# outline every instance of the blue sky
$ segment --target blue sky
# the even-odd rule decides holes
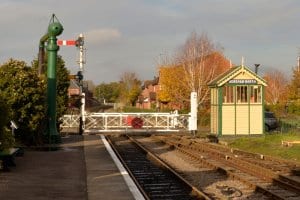
[[[241,56],[245,56],[245,65],[253,68],[254,63],[261,63],[260,73],[277,68],[289,75],[296,62],[300,45],[299,38],[300,1],[292,0],[198,0],[103,0],[0,0],[0,7],[1,44],[0,55],[0,63],[4,62],[11,58],[25,61],[29,64],[37,55],[39,39],[46,31],[51,16],[54,12],[64,28],[64,32],[58,39],[76,39],[81,32],[85,37],[86,57],[85,78],[93,81],[97,84],[103,82],[118,81],[123,72],[135,72],[141,80],[152,79],[157,73],[157,65],[161,55],[172,55],[185,41],[193,30],[199,34],[206,33],[212,41],[224,47],[224,55],[235,64],[241,64]],[[66,62],[67,67],[74,74],[78,69],[78,52],[75,47],[62,47],[59,52]]]

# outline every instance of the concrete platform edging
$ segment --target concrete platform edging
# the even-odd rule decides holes
[[[129,175],[127,171],[123,166],[118,158],[112,149],[108,142],[103,135],[100,135],[101,139],[104,144],[106,149],[110,155],[116,165],[123,177],[125,181],[129,188],[129,189],[136,200],[143,200],[145,199],[130,176]]]

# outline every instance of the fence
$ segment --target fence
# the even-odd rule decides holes
[[[189,115],[184,115],[169,113],[90,113],[85,116],[84,132],[101,132],[126,131],[130,130],[132,131],[136,130],[141,131],[149,130],[154,131],[172,131],[187,130],[188,126],[188,121]],[[72,132],[79,129],[79,115],[64,115],[62,118],[62,122],[61,126],[62,132]]]

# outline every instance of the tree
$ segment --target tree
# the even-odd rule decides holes
[[[93,81],[91,80],[84,80],[83,82],[83,86],[87,88],[89,92],[90,91],[91,93],[95,93],[95,91],[96,87]]]
[[[0,94],[0,114],[1,112],[0,119],[0,142],[1,140],[0,147],[0,151],[4,149],[12,147],[14,143],[14,139],[12,133],[9,131],[7,125],[8,127],[10,117],[9,108],[4,99]]]
[[[177,62],[183,67],[184,77],[185,78],[181,80],[187,85],[189,92],[197,92],[198,104],[202,104],[204,102],[208,99],[209,89],[207,86],[207,83],[212,80],[215,76],[229,68],[229,63],[222,54],[221,48],[216,45],[210,40],[206,34],[202,34],[199,36],[196,32],[192,32],[190,36],[187,39],[185,43],[181,48],[177,57]]]
[[[208,100],[209,96],[209,90],[207,83],[215,77],[229,68],[231,63],[223,56],[221,48],[216,45],[208,38],[206,34],[197,35],[194,31],[187,39],[184,45],[180,48],[178,53],[169,65],[160,67],[160,83],[162,87],[162,90],[159,95],[160,99],[163,96],[167,97],[171,100],[181,104],[183,104],[190,101],[190,93],[194,91],[197,92],[198,104],[202,104]]]
[[[141,82],[137,77],[135,73],[127,72],[121,76],[120,85],[120,94],[119,98],[120,102],[124,104],[125,105],[129,105],[134,106],[136,102],[141,91]]]
[[[70,74],[69,70],[65,67],[65,63],[61,56],[58,56],[57,61],[57,67],[56,65],[57,70],[56,75],[57,73],[57,102],[56,106],[57,116],[57,120],[58,120],[66,113],[68,106],[68,99],[69,101],[68,94],[68,89],[70,84],[69,75]]]
[[[57,118],[57,122],[59,125],[59,120],[67,110],[69,101],[68,94],[68,90],[70,83],[69,76],[70,72],[66,69],[64,61],[60,55],[57,56],[56,75],[56,81],[57,79],[56,88],[57,94],[56,99],[57,97],[56,106]],[[36,59],[32,61],[32,67],[37,71],[38,66],[38,62]],[[47,70],[45,70],[45,74],[41,77],[46,84]],[[44,66],[47,66],[47,55],[45,55],[44,64]]]
[[[0,88],[1,94],[4,100],[7,104],[9,109],[9,113],[10,119],[14,121],[18,124],[19,128],[16,132],[16,138],[27,144],[40,143],[42,138],[39,131],[41,127],[44,118],[45,108],[45,82],[37,76],[36,70],[31,67],[26,66],[26,62],[10,59],[0,67]]]
[[[188,89],[186,84],[183,84],[184,75],[183,68],[180,66],[161,66],[159,70],[159,75],[160,79],[159,80],[159,84],[161,85],[161,89],[158,93],[158,97],[160,102],[165,103],[171,102],[176,103],[183,105],[184,103],[189,97]]]
[[[294,70],[293,68],[293,80],[292,78],[291,82],[288,87],[289,87],[289,94],[288,96],[291,101],[300,101],[300,70],[299,70],[295,68]]]
[[[120,83],[116,82],[113,82],[109,83],[102,83],[97,86],[96,85],[95,92],[95,97],[101,102],[103,102],[105,99],[105,102],[115,103],[118,98],[119,98],[120,92]]]
[[[289,112],[295,113],[299,114],[300,113],[299,109],[300,111],[300,72],[299,68],[294,68],[293,71],[293,78],[288,86],[288,98],[290,103],[289,108]]]
[[[281,104],[285,104],[287,100],[287,80],[284,74],[278,70],[273,70],[268,72],[267,72],[264,77],[264,78],[267,82],[268,86],[266,88],[266,102],[272,105]]]

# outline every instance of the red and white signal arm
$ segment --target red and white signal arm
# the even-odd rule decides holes
[[[75,46],[76,44],[76,40],[57,40],[57,45],[62,46]]]

